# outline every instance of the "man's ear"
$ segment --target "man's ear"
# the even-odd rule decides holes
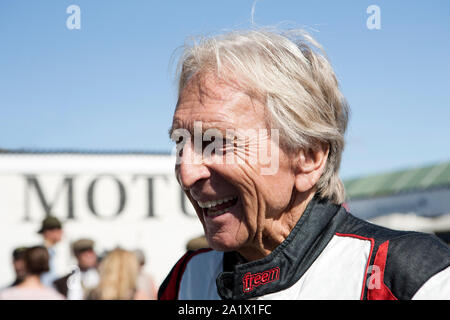
[[[295,188],[300,192],[305,192],[313,188],[316,184],[320,178],[325,168],[329,152],[329,143],[319,143],[315,149],[303,149],[298,152],[294,163],[295,179]]]

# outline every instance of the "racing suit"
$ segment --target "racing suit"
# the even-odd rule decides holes
[[[220,252],[208,249],[187,252],[175,265],[160,288],[158,297],[162,300],[184,299],[229,299],[233,300],[246,299],[362,299],[366,300],[423,299],[450,299],[450,248],[433,235],[416,232],[397,231],[378,226],[352,216],[342,205],[337,205],[315,196],[308,205],[305,211],[287,238],[273,251],[267,256],[259,260],[248,262],[236,252]]]

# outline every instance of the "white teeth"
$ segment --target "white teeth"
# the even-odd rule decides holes
[[[228,201],[235,199],[237,197],[229,197],[225,198],[216,200],[208,201],[205,202],[197,201],[200,207],[203,208],[210,208]]]
[[[223,214],[223,213],[227,212],[227,209],[222,209],[222,210],[211,212],[209,210],[208,214],[208,218],[209,217],[211,218],[216,217]]]

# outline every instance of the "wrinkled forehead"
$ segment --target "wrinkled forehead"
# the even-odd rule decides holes
[[[188,82],[185,87],[180,90],[177,104],[177,108],[185,106],[190,106],[190,102],[195,101],[199,102],[199,105],[207,106],[208,104],[223,103],[233,99],[236,95],[245,94],[244,88],[235,81],[223,78],[220,78],[211,72],[196,73]]]
[[[243,87],[236,82],[231,80],[220,79],[211,73],[195,75],[191,78],[186,86],[180,92],[173,120],[171,131],[178,128],[184,128],[189,129],[194,121],[201,121],[208,127],[222,127],[226,126],[230,128],[254,126],[261,127],[260,120],[264,120],[266,112],[264,105],[258,100],[247,92]],[[267,127],[264,121],[263,127]]]

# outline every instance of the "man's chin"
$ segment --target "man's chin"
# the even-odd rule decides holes
[[[221,237],[216,237],[214,236],[210,237],[206,237],[208,243],[210,247],[211,248],[217,251],[225,252],[232,251],[237,251],[242,246],[236,241],[235,237],[234,239],[224,239]]]

